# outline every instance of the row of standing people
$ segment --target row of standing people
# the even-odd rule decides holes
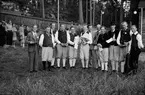
[[[111,65],[113,73],[114,72],[118,72],[119,70],[119,65],[121,69],[120,73],[124,73],[125,64],[125,60],[127,53],[130,53],[130,63],[129,63],[131,71],[136,72],[137,70],[139,54],[140,54],[141,50],[144,46],[142,43],[141,35],[139,34],[135,25],[133,25],[129,30],[127,22],[122,22],[124,23],[121,23],[122,28],[119,30],[116,29],[116,25],[114,24],[111,25],[110,31],[106,31],[108,30],[103,26],[99,25],[97,25],[97,30],[93,30],[91,26],[83,25],[82,29],[77,29],[77,31],[76,32],[76,28],[72,26],[70,30],[66,30],[64,24],[61,25],[59,30],[55,30],[55,24],[52,24],[52,27],[48,26],[45,30],[44,33],[39,36],[37,34],[37,25],[33,25],[33,31],[28,34],[26,41],[28,44],[28,51],[30,66],[30,72],[34,72],[38,70],[38,51],[39,45],[42,49],[42,59],[43,69],[46,70],[46,66],[48,65],[48,69],[51,70],[49,69],[53,67],[56,59],[57,67],[60,68],[60,61],[62,58],[62,62],[63,68],[66,68],[66,60],[67,56],[69,59],[69,63],[71,68],[75,67],[76,60],[79,56],[80,60],[81,58],[82,68],[89,68],[89,60],[93,65],[95,69],[101,68],[102,71],[108,71],[108,62],[111,61]]]
[[[19,26],[13,23],[11,22],[13,21],[9,21],[8,23],[4,21],[3,21],[1,22],[0,23],[0,31],[1,29],[0,33],[0,37],[1,43],[0,41],[0,46],[3,46],[7,48],[10,46],[12,46],[14,49],[16,47],[16,43],[20,41],[20,47],[21,45],[24,49],[25,45],[25,40],[28,33],[29,31],[30,33],[30,27],[26,26],[26,27],[23,25],[21,25]]]

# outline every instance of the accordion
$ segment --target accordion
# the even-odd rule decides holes
[[[89,40],[90,39],[84,38],[86,37],[81,37],[81,43],[82,45],[86,45]]]

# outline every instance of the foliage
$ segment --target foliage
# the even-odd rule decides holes
[[[123,76],[119,76],[115,73],[111,75],[109,73],[105,73],[91,69],[86,70],[82,70],[80,67],[81,64],[78,61],[76,69],[66,69],[68,70],[60,69],[56,69],[52,71],[54,72],[43,71],[36,73],[32,73],[31,75],[28,71],[29,69],[29,65],[27,59],[27,53],[26,49],[23,49],[18,47],[14,50],[15,49],[4,49],[0,48],[0,78],[0,94],[4,94],[25,95],[144,95],[145,93],[145,65],[140,60],[138,73],[135,75],[131,75],[127,77]],[[144,54],[140,57],[143,61],[144,59]],[[40,67],[41,69],[41,64]]]
[[[111,22],[116,22],[116,24],[120,24],[121,20],[120,18],[124,18],[119,16],[124,16],[119,14],[124,14],[119,12],[120,8],[122,5],[123,0],[122,1],[122,2],[118,2],[118,0],[96,0],[100,2],[97,2],[94,4],[96,5],[94,9],[95,9],[95,22],[94,26],[95,25],[99,23],[100,23],[101,17],[101,11],[103,11],[106,13],[103,16],[103,25],[108,27],[109,25],[110,27]],[[86,0],[82,0],[82,4],[83,12],[79,12],[79,7],[80,9],[79,1],[81,0],[60,0],[60,20],[72,22],[79,22],[81,18],[86,18],[86,11],[88,11],[88,19],[89,18],[90,6],[88,10],[86,10]],[[28,7],[29,9],[29,14],[30,12],[31,16],[38,17],[42,17],[42,9],[41,0],[8,0],[1,0],[4,1],[9,1],[17,3],[20,7],[21,12],[22,11],[25,11]],[[57,0],[44,0],[45,10],[45,17],[47,18],[56,20],[57,18]],[[140,0],[131,0],[131,9],[130,13],[126,19],[122,19],[125,20],[127,20],[129,23],[131,20],[132,16],[132,11],[137,9],[139,1]],[[79,18],[79,14],[83,14],[82,17]],[[38,5],[36,7],[36,1],[38,2]],[[85,23],[87,23],[89,24],[90,22],[85,21]],[[117,14],[115,14],[115,11],[117,11]],[[87,1],[90,2],[90,0]],[[94,0],[91,1],[94,2]],[[32,3],[29,2],[32,1]],[[89,7],[89,2],[88,5]],[[104,3],[105,2],[107,3]]]

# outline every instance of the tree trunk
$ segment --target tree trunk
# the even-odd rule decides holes
[[[86,0],[86,24],[88,24],[88,0]]]
[[[124,12],[123,7],[120,7],[120,22],[121,24],[124,20]],[[121,2],[121,6],[123,6],[123,2]],[[120,26],[121,28],[121,25]]]
[[[41,8],[40,6],[41,9],[40,9],[42,13],[42,18],[45,18],[45,11],[44,4],[44,0],[40,0],[40,4]]]
[[[93,2],[93,25],[95,25],[95,9],[96,5],[95,7],[95,2]]]
[[[92,0],[90,0],[90,25],[92,25]]]
[[[83,15],[83,11],[82,0],[79,0],[79,23],[82,24],[84,23]]]

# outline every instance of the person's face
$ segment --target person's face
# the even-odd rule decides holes
[[[52,29],[55,29],[56,25],[53,23],[52,25]]]
[[[65,30],[65,25],[61,25],[61,30]]]
[[[14,27],[17,25],[13,24],[13,28]]]
[[[97,25],[97,30],[100,30],[101,29],[101,25]]]
[[[12,21],[9,21],[9,24],[12,24]]]
[[[88,31],[87,25],[86,24],[83,28],[85,32]]]
[[[102,26],[101,31],[102,34],[105,33],[106,30],[104,26],[103,28]]]
[[[123,23],[122,26],[123,29],[127,29],[127,23]]]
[[[115,29],[115,25],[112,25],[111,28],[111,30],[113,33]]]
[[[92,26],[89,26],[89,30],[92,30]]]
[[[49,27],[46,28],[46,33],[48,33],[49,35],[51,28]]]
[[[71,28],[71,33],[75,33],[75,29],[73,28]]]
[[[33,26],[33,31],[37,32],[35,31],[37,31],[37,26]]]
[[[132,26],[131,29],[134,34],[137,30],[138,29],[134,26]]]

